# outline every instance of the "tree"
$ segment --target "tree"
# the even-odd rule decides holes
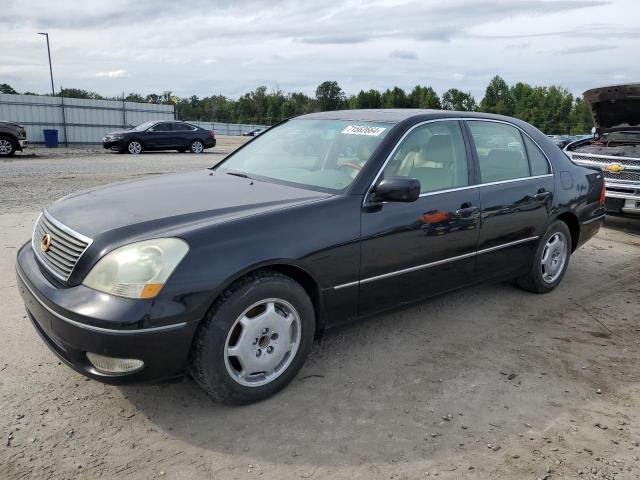
[[[381,96],[381,108],[407,108],[409,105],[406,93],[403,89],[395,86],[392,90],[387,89]]]
[[[318,86],[315,93],[316,99],[318,106],[321,111],[336,110],[340,109],[347,98],[336,81],[325,81]]]
[[[73,98],[90,99],[96,99],[100,100],[105,98],[97,93],[81,89],[73,88],[63,88],[60,92],[61,97]]]
[[[442,107],[439,97],[432,87],[425,87],[418,85],[416,85],[409,95],[408,100],[409,106],[414,108],[433,109],[441,109]]]
[[[381,108],[381,96],[380,92],[374,89],[371,89],[367,91],[362,90],[354,97],[355,101],[353,108],[364,109],[377,108]]]
[[[442,108],[446,110],[469,111],[474,111],[477,109],[476,100],[470,92],[464,92],[455,88],[451,88],[442,95]]]
[[[3,83],[1,84],[0,85],[0,93],[7,94],[17,94],[19,93],[8,84],[4,83]]]
[[[491,80],[485,91],[485,95],[480,104],[480,111],[490,113],[494,113],[506,115],[513,115],[514,104],[510,89],[505,81],[501,77],[496,75]]]

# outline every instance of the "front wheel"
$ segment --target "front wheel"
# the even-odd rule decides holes
[[[2,137],[0,137],[0,156],[2,156],[6,157],[14,155],[15,151],[15,147],[13,143],[10,139]]]
[[[312,347],[315,328],[315,317],[313,305],[305,290],[291,278],[274,271],[266,270],[250,274],[235,282],[217,300],[206,318],[198,328],[190,357],[191,373],[199,385],[216,400],[232,404],[246,404],[264,399],[276,393],[290,383],[302,366]]]
[[[193,141],[192,141],[189,148],[192,153],[202,153],[204,149],[204,146],[201,140],[195,140]]]
[[[141,153],[143,149],[142,145],[139,141],[135,140],[131,140],[127,145],[127,151],[131,154],[139,154]]]
[[[526,290],[537,293],[547,293],[554,289],[562,280],[568,267],[571,253],[571,235],[566,223],[558,220],[551,224],[539,243],[534,256],[532,268],[528,274],[518,280],[518,285]]]

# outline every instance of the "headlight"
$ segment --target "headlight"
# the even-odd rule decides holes
[[[111,138],[111,140],[119,140],[123,138],[123,135],[112,135]]]
[[[177,238],[161,238],[129,244],[113,250],[98,261],[82,282],[87,287],[106,293],[129,298],[152,298],[157,295],[173,271],[189,250],[186,242]]]

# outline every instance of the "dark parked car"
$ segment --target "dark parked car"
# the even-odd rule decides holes
[[[138,154],[144,151],[159,150],[176,150],[183,153],[188,150],[193,153],[201,153],[205,149],[214,147],[217,142],[213,131],[179,121],[149,121],[127,130],[117,131],[106,134],[103,139],[103,148],[134,154]]]
[[[562,280],[573,252],[596,233],[604,219],[604,186],[602,172],[573,164],[548,138],[527,123],[507,117],[478,113],[411,110],[357,110],[309,114],[284,122],[238,149],[212,169],[160,176],[98,188],[69,196],[49,206],[38,219],[32,239],[19,250],[17,260],[18,285],[33,325],[50,348],[68,365],[90,378],[110,383],[158,380],[190,374],[213,398],[232,403],[248,403],[272,395],[292,380],[307,357],[314,338],[326,330],[369,315],[478,283],[514,279],[526,290],[539,293],[551,292]]]
[[[0,121],[0,157],[6,157],[14,155],[16,151],[22,151],[28,144],[25,128],[21,125],[13,122]]]
[[[243,133],[242,132],[242,136],[257,136],[264,132],[267,129],[263,128],[255,128],[251,130]]]

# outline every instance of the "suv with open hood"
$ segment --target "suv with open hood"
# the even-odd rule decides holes
[[[603,170],[606,183],[606,209],[613,212],[640,214],[640,83],[591,89],[583,93],[584,97],[590,108],[594,123],[594,137],[571,143],[565,148],[565,152],[576,164],[599,167]]]

